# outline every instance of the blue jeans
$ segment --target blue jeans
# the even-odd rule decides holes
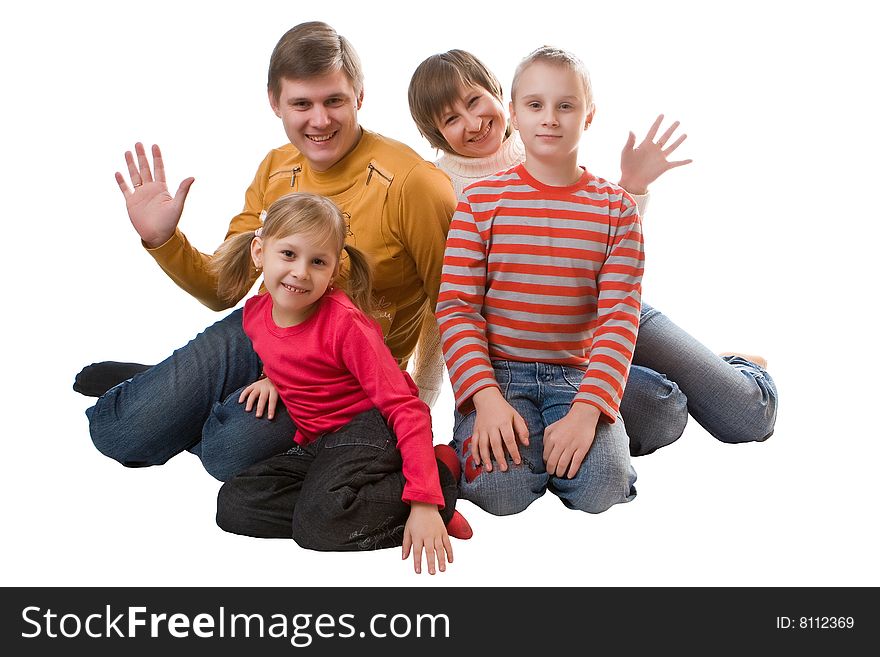
[[[638,337],[632,365],[620,407],[630,439],[630,451],[633,456],[648,454],[677,440],[683,434],[689,414],[717,440],[728,443],[760,442],[772,435],[776,418],[778,397],[775,385],[770,375],[756,364],[739,357],[720,357],[680,328],[659,311],[643,303]]]
[[[543,459],[543,433],[546,427],[564,417],[567,413],[583,376],[583,371],[576,368],[542,363],[527,363],[511,361],[493,361],[495,377],[506,400],[524,418],[529,430],[529,446],[520,448],[522,463],[518,466],[508,460],[508,471],[501,471],[494,462],[492,471],[474,467],[464,443],[471,437],[476,416],[475,411],[464,417],[456,411],[453,445],[463,465],[463,475],[460,485],[460,498],[471,501],[490,513],[497,515],[515,514],[522,511],[549,490],[559,497],[567,507],[591,513],[603,512],[615,504],[627,502],[634,498],[636,474],[630,463],[629,442],[621,419],[612,424],[603,419],[599,419],[593,444],[575,477],[571,479],[548,474]]]
[[[238,399],[241,389],[256,380],[261,373],[262,365],[241,325],[242,313],[240,308],[205,330],[162,362],[107,391],[86,414],[89,420],[91,437],[98,450],[126,466],[141,467],[162,464],[178,453],[188,450],[198,455],[207,471],[218,480],[225,481],[254,463],[289,450],[296,430],[282,403],[277,406],[275,419],[256,418],[253,412],[247,413]]]

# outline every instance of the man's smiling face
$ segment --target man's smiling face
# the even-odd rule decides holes
[[[269,91],[269,99],[273,110],[282,121],[289,140],[307,159],[315,171],[325,171],[345,157],[358,143],[361,133],[357,118],[357,112],[361,105],[363,93],[357,94],[351,82],[343,71],[339,70],[325,75],[301,80],[282,78],[278,98]]]

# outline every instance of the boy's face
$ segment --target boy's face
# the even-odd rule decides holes
[[[357,95],[351,82],[343,71],[339,70],[322,76],[301,80],[282,79],[278,98],[269,91],[269,99],[273,110],[282,121],[289,140],[307,159],[312,167],[318,171],[327,170],[347,155],[357,144],[361,135],[356,114],[362,103],[363,93]]]
[[[511,117],[514,127],[518,129],[526,150],[527,156],[543,160],[549,163],[564,163],[576,156],[582,134],[592,117],[593,109],[587,105],[586,93],[581,79],[575,72],[564,66],[538,61],[528,66],[520,75],[515,98],[510,105]]]
[[[494,155],[500,148],[507,128],[503,105],[497,98],[485,89],[476,86],[461,89],[459,96],[449,107],[444,108],[438,117],[436,123],[438,129],[456,154],[466,157],[485,157]]]

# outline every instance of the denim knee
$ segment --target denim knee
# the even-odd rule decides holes
[[[407,515],[378,504],[367,513],[348,514],[335,496],[305,488],[295,507],[292,519],[292,538],[301,548],[318,551],[355,551],[383,549],[402,545]],[[353,516],[359,519],[352,525]],[[351,498],[356,497],[352,491]]]
[[[732,444],[764,441],[773,434],[777,412],[778,397],[774,381],[767,372],[744,358],[738,357],[725,357],[725,360],[754,382],[754,386],[749,396],[740,403],[732,413],[710,426],[705,427],[719,441]]]
[[[722,430],[715,433],[714,437],[721,442],[729,444],[734,444],[754,442],[762,442],[770,437],[773,433],[773,423],[767,423],[763,417],[756,415],[751,422],[744,422],[737,426],[724,427]]]
[[[763,442],[773,435],[775,423],[775,412],[771,414],[764,408],[755,408],[750,416],[742,419],[737,425],[723,427],[712,432],[715,438],[721,442],[732,444],[755,442]]]
[[[121,421],[115,413],[116,387],[97,400],[94,406],[86,410],[89,426],[90,436],[94,445],[99,452],[127,467],[144,467],[163,464],[175,454],[158,449],[156,445],[162,445],[161,437],[156,435],[153,426],[147,422]]]
[[[650,454],[677,441],[682,436],[688,421],[688,415],[686,407],[683,412],[679,412],[672,416],[667,416],[667,421],[652,427],[649,433],[630,436],[630,456],[641,456]]]
[[[223,530],[230,533],[245,535],[249,535],[242,521],[246,516],[246,513],[242,513],[239,502],[240,496],[236,488],[237,481],[228,481],[219,489],[217,503],[216,524]]]
[[[238,403],[239,391],[236,391],[225,400],[214,404],[210,414],[203,427],[198,455],[206,471],[220,481],[227,481],[252,465],[282,453],[290,448],[296,429],[286,410],[280,404],[272,421],[266,417],[258,418],[251,412],[244,411],[243,405]]]
[[[676,441],[682,436],[688,422],[689,416],[686,396],[675,383],[663,377],[666,387],[664,394],[652,396],[650,403],[644,408],[649,409],[645,417],[634,417],[630,414],[624,414],[623,418],[627,428],[631,456],[640,456],[649,454]]]
[[[236,443],[243,443],[248,439],[243,423],[232,421],[221,403],[215,403],[203,429],[199,452],[199,456],[206,471],[213,477],[222,482],[227,482],[244,469],[256,462],[256,460],[235,458],[230,449]]]
[[[222,485],[218,493],[217,502],[216,523],[222,530],[233,534],[261,538],[290,538],[289,527],[286,532],[274,526],[259,522],[255,522],[253,511],[253,491],[248,487],[252,485],[252,480],[233,478]],[[267,531],[267,526],[272,529]]]
[[[679,386],[664,375],[647,367],[636,365],[632,365],[621,403],[620,412],[625,423],[630,445],[630,455],[635,456],[648,454],[675,441],[681,436],[688,421],[688,399]]]
[[[209,475],[221,482],[228,482],[236,475],[253,463],[231,463],[217,454],[212,455],[210,451],[205,452],[203,451],[200,456],[203,466]]]
[[[517,514],[523,511],[532,503],[543,495],[546,489],[544,486],[537,486],[533,480],[536,476],[525,463],[518,465],[509,462],[507,472],[499,470],[497,463],[493,463],[493,469],[490,473],[482,466],[473,482],[462,481],[460,498],[470,501],[492,515],[500,516]]]
[[[598,514],[606,511],[614,505],[627,502],[633,499],[636,494],[634,483],[635,479],[635,473],[632,467],[626,462],[612,462],[603,464],[602,475],[571,491],[554,491],[568,508],[592,514]]]
[[[116,440],[116,433],[114,423],[105,421],[106,416],[103,407],[103,397],[98,399],[95,405],[85,410],[85,413],[89,422],[89,429],[91,440],[100,453],[119,462],[121,454],[117,454],[118,440]]]
[[[222,482],[226,482],[247,467],[256,461],[248,459],[241,461],[235,458],[230,452],[230,447],[237,442],[243,442],[248,439],[242,422],[232,422],[222,403],[215,403],[203,429],[199,453],[203,466],[210,475]]]
[[[307,496],[301,496],[297,503],[292,519],[292,538],[301,548],[318,551],[344,551],[345,540],[341,537],[337,540],[332,539],[336,525],[331,514],[327,512],[326,501],[319,501]],[[320,531],[313,531],[313,527],[320,527]]]

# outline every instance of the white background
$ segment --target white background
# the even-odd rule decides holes
[[[477,3],[454,0],[435,5],[416,2],[327,2],[319,14],[296,2],[15,3],[6,8],[0,31],[4,278],[7,282],[2,390],[5,421],[0,482],[4,538],[0,574],[3,585],[649,585],[879,585],[876,480],[878,448],[875,360],[877,197],[876,20],[861,2],[741,2],[737,3],[629,2]],[[433,160],[407,113],[406,88],[413,69],[426,55],[456,47],[472,50],[497,72],[506,89],[517,60],[544,42],[568,48],[582,56],[592,74],[599,113],[583,143],[583,158],[593,172],[616,180],[621,147],[630,128],[642,136],[658,112],[680,119],[689,137],[678,153],[696,161],[656,182],[645,224],[648,260],[644,297],[716,351],[737,349],[766,355],[782,397],[776,433],[766,444],[721,446],[692,421],[679,443],[636,461],[638,498],[597,517],[568,511],[550,494],[514,518],[495,518],[462,501],[476,537],[454,542],[455,561],[444,575],[416,577],[394,549],[357,555],[305,552],[290,541],[257,540],[225,534],[213,524],[218,483],[187,453],[156,469],[126,470],[91,446],[84,411],[92,402],[71,391],[72,378],[84,364],[105,359],[156,362],[219,317],[175,287],[140,246],[112,176],[136,140],[162,145],[172,189],[188,174],[196,177],[181,225],[196,246],[210,253],[222,239],[262,156],[286,139],[265,98],[265,75],[271,48],[289,26],[310,19],[326,20],[352,41],[363,59],[367,79],[362,125],[409,144]],[[447,388],[434,411],[436,440],[450,438],[452,398]]]

